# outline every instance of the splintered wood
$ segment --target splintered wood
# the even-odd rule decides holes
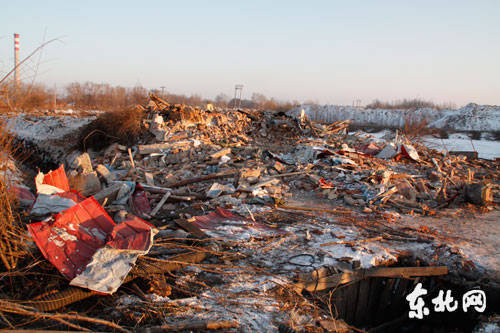
[[[298,282],[294,285],[294,289],[299,293],[301,293],[303,289],[311,292],[334,288],[340,285],[349,283],[361,280],[365,278],[371,277],[404,278],[408,279],[412,277],[431,276],[438,276],[448,274],[448,268],[445,266],[437,266],[435,267],[376,267],[368,269],[362,269],[351,271],[347,271],[339,274],[327,275],[327,271],[325,270],[314,271],[312,275],[308,278]]]

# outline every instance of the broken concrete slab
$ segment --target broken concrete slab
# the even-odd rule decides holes
[[[108,184],[115,180],[116,178],[116,173],[112,173],[105,165],[101,164],[98,164],[95,169],[99,176],[101,176]]]
[[[474,183],[472,184],[467,184],[465,187],[465,197],[467,201],[472,203],[478,205],[482,206],[490,204],[493,200],[493,194],[491,184],[486,184]]]
[[[395,145],[396,144],[390,143],[389,142],[376,156],[376,157],[384,159],[390,159],[394,157],[395,157],[398,152],[398,150]]]
[[[88,153],[83,153],[76,151],[75,151],[68,156],[66,160],[69,167],[85,174],[90,173],[94,170],[93,169],[90,157]]]
[[[102,187],[98,176],[97,172],[93,171],[87,174],[81,173],[73,176],[73,175],[70,176],[70,180],[74,188],[85,196],[89,196],[94,194],[100,191]]]
[[[226,194],[230,194],[235,192],[236,190],[232,184],[227,185],[223,185],[218,183],[213,183],[209,190],[206,192],[207,197],[211,198],[215,198],[224,193]]]

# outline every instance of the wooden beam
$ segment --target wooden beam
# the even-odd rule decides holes
[[[322,276],[319,273],[319,278],[313,278],[300,281],[293,286],[295,290],[300,293],[305,289],[311,292],[324,290],[333,288],[339,285],[357,281],[369,277],[403,278],[419,277],[424,276],[438,276],[448,274],[448,268],[445,266],[431,266],[429,267],[377,267],[366,269],[362,269],[350,272],[345,272],[328,276]],[[318,274],[313,272],[313,276],[318,276]]]

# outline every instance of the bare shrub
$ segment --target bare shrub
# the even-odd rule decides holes
[[[90,148],[95,149],[101,149],[106,147],[112,143],[117,142],[126,145],[131,145],[137,141],[142,131],[142,121],[144,118],[144,113],[138,107],[129,107],[115,111],[109,111],[100,115],[98,118],[87,125],[80,131],[78,142],[81,150],[86,150]]]
[[[48,88],[41,84],[22,84],[18,87],[12,84],[5,84],[2,90],[2,93],[0,101],[0,107],[12,111],[30,111],[50,108],[53,96],[52,92]]]
[[[457,105],[450,103],[436,104],[432,102],[417,98],[407,99],[400,100],[393,102],[387,102],[376,99],[370,104],[366,105],[366,108],[371,109],[412,109],[429,108],[433,108],[438,110],[445,109],[455,109]]]
[[[471,139],[474,140],[481,140],[481,136],[482,132],[480,131],[472,131],[471,134]]]
[[[455,103],[451,102],[447,102],[439,104],[438,108],[442,110],[453,110],[457,109],[457,105]]]
[[[274,98],[268,98],[264,95],[259,93],[253,93],[251,102],[252,102],[254,108],[273,111],[284,112],[289,110],[295,106],[301,104],[297,102],[281,101]],[[242,100],[242,104],[244,104],[243,102]]]
[[[423,117],[409,116],[405,118],[405,123],[402,129],[403,134],[410,140],[416,140],[422,136],[435,134],[439,132],[437,129],[431,128],[429,126],[429,122],[427,118]]]

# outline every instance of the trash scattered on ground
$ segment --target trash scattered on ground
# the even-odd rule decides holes
[[[355,297],[370,291],[364,281],[382,281],[403,286],[401,292],[413,285],[413,276],[431,283],[430,277],[455,285],[467,281],[491,288],[500,286],[495,260],[483,260],[495,250],[477,251],[472,247],[461,246],[467,237],[494,250],[499,238],[449,227],[436,229],[424,222],[442,216],[464,218],[464,225],[482,213],[498,214],[500,174],[497,161],[478,159],[476,155],[433,151],[399,133],[383,141],[348,133],[349,120],[325,124],[311,121],[304,113],[296,119],[283,113],[249,110],[200,109],[184,105],[173,105],[152,94],[150,104],[139,107],[139,132],[134,143],[127,146],[110,138],[105,147],[88,130],[98,131],[103,122],[95,118],[78,136],[88,151],[69,151],[51,162],[60,166],[12,188],[33,241],[25,244],[32,256],[24,258],[22,271],[5,273],[15,291],[4,289],[0,309],[2,325],[9,328],[13,318],[23,318],[27,326],[34,316],[40,323],[55,319],[62,328],[179,330],[276,331],[283,328],[317,332],[356,327],[366,329],[382,326],[405,314],[405,308],[393,306],[390,316],[361,325],[356,316],[341,313],[377,310],[376,305],[343,303],[341,293]],[[51,311],[84,312],[91,318],[54,315]],[[389,296],[381,296],[381,308],[390,305]],[[401,223],[404,217],[412,218],[413,223]],[[348,288],[358,282],[355,292]],[[332,305],[340,309],[333,314]],[[489,232],[499,233],[498,227]]]

